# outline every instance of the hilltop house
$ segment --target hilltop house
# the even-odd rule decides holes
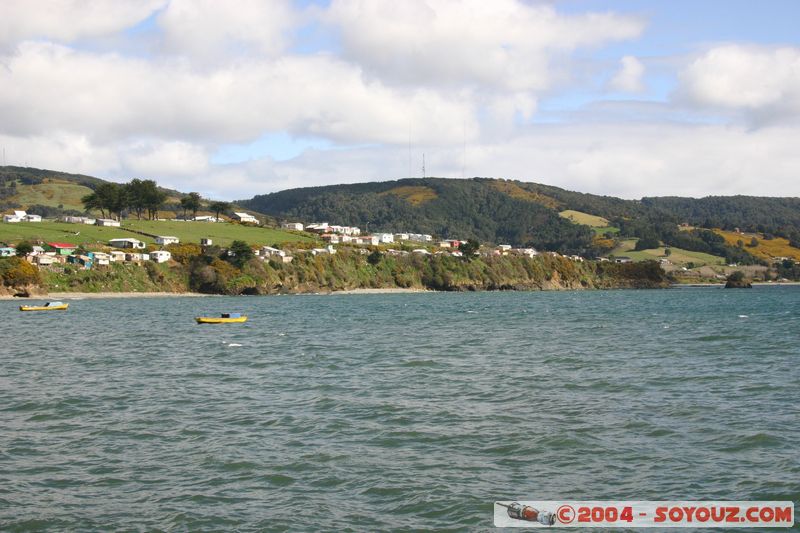
[[[390,233],[378,233],[374,235],[378,238],[381,243],[393,243],[394,241],[394,235]]]
[[[137,239],[131,238],[120,238],[116,239],[111,239],[109,242],[109,246],[120,248],[143,249],[146,247],[145,243]]]
[[[156,244],[162,245],[177,244],[180,242],[178,237],[172,236],[157,236],[155,239]]]
[[[234,212],[234,219],[235,219],[241,222],[252,223],[258,223],[258,219],[252,215],[248,213],[240,212]]]
[[[11,223],[16,223],[24,221],[26,216],[26,211],[19,211],[15,210],[13,214],[8,214],[3,217],[4,222]]]
[[[121,225],[119,221],[111,219],[96,219],[95,224],[96,225],[106,227],[120,227]]]
[[[11,257],[16,255],[16,249],[13,247],[0,247],[0,257]]]
[[[291,222],[289,223],[283,223],[281,226],[282,230],[283,229],[298,231],[303,231],[303,223]]]
[[[96,223],[96,219],[88,217],[78,216],[64,216],[60,219],[64,222],[69,223],[84,224],[93,225]]]
[[[24,217],[24,221],[29,222],[40,222],[42,221],[42,217],[40,215],[32,214],[26,214]]]

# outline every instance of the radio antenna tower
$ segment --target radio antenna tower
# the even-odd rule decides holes
[[[423,152],[422,157],[422,177],[425,178],[426,176],[425,159],[425,155]]]

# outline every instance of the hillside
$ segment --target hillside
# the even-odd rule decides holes
[[[534,247],[546,250],[593,255],[606,254],[618,245],[619,238],[637,238],[646,249],[656,249],[663,245],[722,258],[728,262],[751,264],[765,259],[763,255],[750,254],[748,249],[733,245],[711,229],[740,227],[782,238],[796,247],[800,241],[800,199],[755,197],[663,198],[646,198],[640,201],[568,191],[557,187],[518,181],[484,178],[464,179],[419,178],[393,181],[292,189],[237,202],[251,209],[283,220],[320,221],[358,226],[373,231],[408,231],[428,233],[439,236]],[[687,223],[697,226],[688,230],[678,227]]]
[[[10,207],[27,209],[33,206],[44,206],[69,211],[75,211],[84,212],[84,207],[80,199],[90,193],[98,186],[108,181],[99,178],[86,175],[69,173],[45,169],[10,166],[0,166],[0,212]],[[185,194],[162,186],[158,188],[165,193],[170,201],[175,201]]]

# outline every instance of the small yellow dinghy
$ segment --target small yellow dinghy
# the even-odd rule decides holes
[[[48,302],[41,306],[19,306],[20,311],[43,311],[64,310],[68,309],[69,304],[58,301],[54,301],[52,302]]]
[[[197,324],[210,324],[233,323],[242,323],[247,321],[247,316],[239,313],[225,313],[218,317],[196,317]]]

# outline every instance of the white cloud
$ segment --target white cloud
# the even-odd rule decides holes
[[[272,61],[242,61],[210,71],[196,70],[181,60],[148,61],[111,54],[98,55],[54,44],[26,42],[7,62],[7,68],[0,71],[0,115],[4,116],[3,130],[20,135],[40,135],[50,131],[66,131],[106,140],[145,137],[224,143],[249,141],[268,131],[286,130],[293,134],[321,136],[345,143],[378,142],[406,143],[409,136],[427,142],[448,142],[461,139],[465,120],[470,132],[476,132],[471,101],[422,88],[391,88],[376,80],[366,80],[358,68],[329,56],[289,56]]]
[[[165,4],[165,0],[37,0],[3,0],[0,18],[0,50],[7,47],[12,47],[18,42],[29,39],[50,39],[61,42],[70,42],[79,38],[104,36],[123,30],[145,19]]]
[[[795,177],[800,160],[794,141],[800,133],[797,127],[765,128],[753,131],[740,127],[667,124],[600,124],[591,126],[569,125],[540,126],[514,139],[496,143],[468,144],[466,154],[468,176],[503,177],[550,184],[573,190],[632,198],[657,195],[696,196],[742,194],[769,196],[800,196],[800,184]],[[310,150],[294,159],[270,165],[271,172],[280,177],[279,181],[258,182],[257,174],[253,175],[250,188],[264,192],[294,187],[361,181],[365,179],[382,180],[408,177],[408,151],[399,148],[360,148],[330,152]],[[462,177],[463,147],[453,147],[425,151],[429,176]],[[420,175],[421,149],[414,149],[412,169],[415,178]]]
[[[610,82],[610,87],[615,90],[625,92],[640,92],[644,89],[643,78],[645,68],[641,61],[633,56],[624,56],[620,61],[620,68]]]
[[[252,55],[262,55],[273,57],[282,52],[287,43],[288,32],[298,23],[298,16],[292,9],[288,0],[240,0],[224,2],[216,0],[172,0],[158,17],[158,23],[164,32],[164,40],[168,50],[199,60],[230,61],[232,57],[248,52]]]
[[[172,177],[190,178],[209,172],[209,156],[206,150],[199,146],[179,141],[150,143],[142,142],[136,143],[120,155],[121,168],[132,175],[152,177],[166,175]]]
[[[550,60],[555,55],[585,46],[594,46],[638,36],[644,28],[643,20],[633,17],[608,14],[561,15],[552,6],[527,4],[517,0],[411,0],[400,2],[389,0],[334,0],[326,16],[328,21],[339,29],[346,57],[352,58],[378,77],[412,84],[425,83],[433,85],[493,87],[512,92],[541,90],[550,87],[552,79]]]
[[[681,74],[681,95],[695,104],[746,111],[762,117],[780,118],[788,115],[800,115],[800,48],[790,47],[762,47],[738,45],[726,45],[713,48],[693,60]]]

